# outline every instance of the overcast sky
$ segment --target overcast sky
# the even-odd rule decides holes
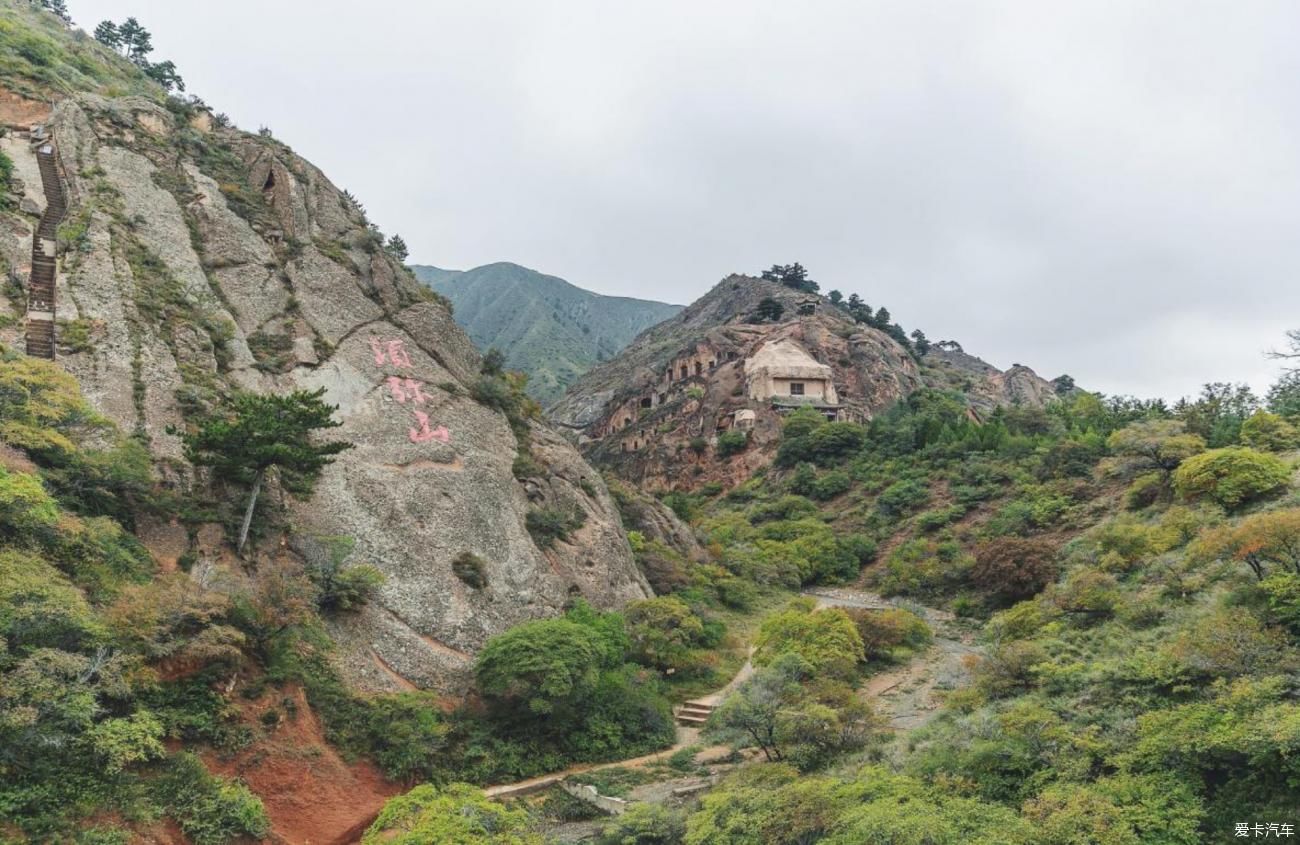
[[[1061,2],[697,2],[356,2],[352,0],[69,0],[73,16],[88,31],[101,18],[134,15],[153,32],[157,59],[173,58],[193,92],[249,130],[264,125],[360,198],[384,232],[404,235],[415,262],[459,268],[512,260],[599,292],[689,303],[726,274],[799,260],[824,288],[856,293],[934,339],[951,338],[1000,367],[1023,362],[1049,378],[1066,371],[1092,390],[1173,398],[1212,380],[1246,381],[1263,390],[1277,370],[1262,354],[1300,321],[1300,4],[1292,2]]]

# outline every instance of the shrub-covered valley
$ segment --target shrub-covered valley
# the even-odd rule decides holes
[[[1268,395],[1221,383],[1178,403],[1094,394],[1066,377],[1049,383],[1016,366],[1027,393],[988,388],[1012,379],[903,329],[855,295],[822,297],[798,264],[727,284],[762,296],[757,310],[734,307],[703,331],[688,321],[638,340],[658,379],[673,354],[793,338],[834,363],[832,377],[890,384],[847,415],[812,407],[765,407],[751,430],[709,402],[741,402],[721,357],[641,407],[664,436],[651,485],[626,452],[558,430],[495,351],[476,352],[440,300],[408,274],[401,238],[381,235],[359,204],[267,132],[246,134],[177,89],[176,67],[130,49],[137,30],[72,30],[57,1],[0,0],[0,87],[8,117],[0,155],[0,248],[10,268],[0,320],[0,843],[599,843],[603,845],[1187,845],[1300,828],[1300,370],[1300,333],[1291,333]],[[43,206],[27,116],[35,114],[59,144],[69,208],[56,237],[62,319],[54,359],[27,354],[28,286]],[[729,421],[725,431],[687,436],[702,407]],[[633,396],[604,397],[604,421]],[[564,402],[588,403],[579,380]]]

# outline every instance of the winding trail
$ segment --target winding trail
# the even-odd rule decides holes
[[[889,729],[896,732],[910,731],[925,724],[939,707],[946,692],[966,684],[970,678],[970,658],[981,653],[974,643],[974,634],[958,625],[955,616],[949,612],[904,602],[895,602],[874,593],[854,588],[812,588],[803,593],[817,600],[819,608],[831,606],[872,609],[905,608],[921,615],[934,632],[934,641],[926,651],[915,655],[907,662],[870,676],[859,690],[886,719]]]
[[[676,724],[676,734],[673,746],[647,755],[612,762],[575,765],[558,772],[508,784],[489,786],[483,790],[489,798],[507,798],[530,794],[552,786],[570,775],[610,768],[640,768],[666,759],[676,752],[699,744],[701,730],[697,727]],[[693,700],[714,704],[718,703],[737,686],[752,675],[754,670],[751,660],[747,659],[741,668],[725,686],[714,692]],[[730,755],[731,749],[723,744],[702,749],[696,756],[698,762],[711,762]]]
[[[943,692],[963,684],[970,674],[964,662],[967,655],[978,653],[970,633],[956,630],[954,615],[945,611],[891,601],[878,594],[851,588],[813,588],[802,593],[817,600],[818,607],[842,607],[876,609],[904,607],[922,615],[935,632],[935,642],[926,652],[916,655],[907,663],[869,677],[861,690],[886,717],[891,730],[904,731],[920,726],[939,705]],[[560,771],[516,782],[485,787],[485,795],[499,799],[518,797],[546,789],[571,775],[611,768],[639,768],[666,759],[676,752],[698,744],[701,729],[678,724],[674,744],[669,748],[650,754],[613,762],[575,765]],[[722,688],[693,700],[715,705],[754,673],[752,660],[747,660],[734,677]],[[730,755],[728,746],[712,746],[701,751],[696,760],[704,763]]]

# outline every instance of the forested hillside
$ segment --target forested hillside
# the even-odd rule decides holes
[[[450,271],[414,264],[416,277],[452,302],[455,318],[480,350],[496,349],[505,355],[506,367],[529,375],[528,393],[546,406],[560,397],[567,386],[593,366],[618,354],[638,333],[682,310],[679,306],[627,297],[605,296],[581,289],[559,278],[502,261],[465,271]]]

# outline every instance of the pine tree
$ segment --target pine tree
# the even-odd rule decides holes
[[[103,20],[96,27],[93,34],[95,39],[106,46],[116,51],[120,49],[122,42],[122,38],[117,26],[111,20]]]
[[[831,290],[828,295],[828,298],[831,304],[838,306],[842,304],[844,300],[842,293],[838,290]]]
[[[183,92],[185,88],[184,81],[176,71],[175,64],[169,60],[160,63],[148,64],[144,67],[145,73],[161,85],[165,91],[170,92],[174,89]]]
[[[774,322],[779,321],[784,311],[784,306],[778,301],[770,297],[766,297],[759,302],[755,312],[755,316],[759,322]]]
[[[387,252],[400,262],[405,262],[409,254],[407,246],[404,240],[400,235],[394,234],[389,239],[385,247]]]
[[[134,17],[128,17],[122,24],[118,25],[117,30],[119,38],[118,50],[131,61],[139,65],[152,50],[151,35]]]
[[[66,0],[33,0],[34,4],[51,12],[66,23],[71,23],[71,17],[66,5]]]
[[[912,332],[911,336],[914,348],[918,355],[923,356],[929,351],[931,345],[928,339],[922,331],[918,329]]]
[[[323,388],[316,391],[297,391],[284,395],[264,395],[241,393],[235,396],[226,413],[205,421],[196,432],[183,435],[185,455],[195,466],[209,466],[221,478],[249,485],[249,496],[239,535],[237,550],[242,554],[260,491],[269,472],[275,470],[284,489],[299,496],[309,493],[320,473],[340,453],[353,445],[342,441],[313,442],[312,436],[315,431],[341,426],[331,418],[336,408],[320,401],[325,392]]]

